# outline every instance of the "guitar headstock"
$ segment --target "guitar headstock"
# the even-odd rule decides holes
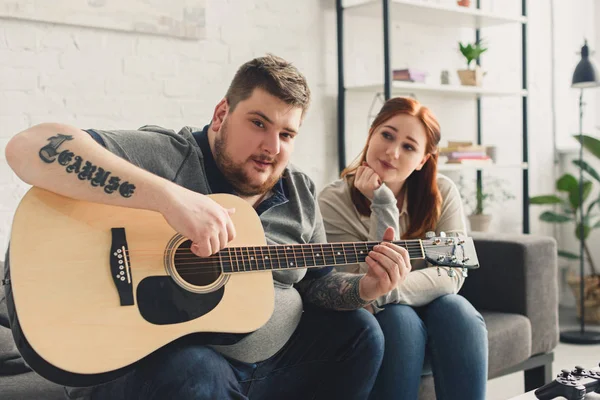
[[[423,249],[425,258],[430,264],[440,267],[445,267],[462,269],[465,276],[467,270],[479,268],[479,263],[472,238],[460,237],[447,237],[443,231],[438,237],[432,232],[428,232],[426,239],[422,240]],[[449,275],[454,275],[449,272]]]

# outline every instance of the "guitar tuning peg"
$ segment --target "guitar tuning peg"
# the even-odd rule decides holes
[[[430,239],[435,237],[436,236],[435,232],[431,231],[427,231],[425,235],[426,239]]]
[[[441,272],[440,267],[437,267],[437,270],[438,276],[441,276]]]
[[[446,237],[446,233],[442,231],[443,232],[440,232],[439,236],[443,238]]]
[[[466,278],[468,276],[468,272],[467,268],[462,268],[462,276]]]
[[[449,268],[448,271],[448,275],[449,277],[453,277],[455,276],[455,272],[453,268]]]

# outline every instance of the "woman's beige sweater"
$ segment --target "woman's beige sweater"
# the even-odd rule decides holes
[[[398,210],[396,198],[391,190],[384,184],[376,190],[372,201],[370,217],[360,215],[351,200],[349,183],[344,178],[327,185],[318,196],[319,203],[327,235],[327,242],[381,241],[387,227],[393,227],[396,233],[395,241],[408,229],[409,219],[407,208],[407,194],[405,193],[402,210]],[[414,306],[422,306],[443,295],[458,293],[465,279],[459,271],[453,278],[444,271],[439,277],[437,268],[432,268],[423,260],[412,260],[412,269],[407,278],[389,293],[379,298],[375,303],[375,310],[379,312],[384,304],[399,303]],[[454,183],[448,178],[442,175],[438,175],[437,183],[442,197],[441,214],[435,229],[436,235],[443,231],[449,236],[466,236],[465,219],[460,195]],[[369,269],[367,263],[358,263],[337,268],[345,272],[364,273]]]

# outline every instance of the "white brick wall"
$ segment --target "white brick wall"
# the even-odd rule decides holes
[[[59,121],[85,127],[132,129],[147,124],[156,124],[178,129],[184,125],[201,126],[207,122],[238,66],[253,57],[272,52],[294,62],[306,75],[313,93],[313,103],[298,139],[294,161],[312,176],[319,188],[336,177],[336,109],[337,79],[335,0],[207,0],[207,40],[196,41],[67,26],[0,19],[0,150],[12,135],[34,124],[46,121]],[[531,1],[529,33],[530,118],[532,194],[552,191],[552,144],[550,138],[549,12],[546,2]],[[456,50],[456,41],[473,38],[472,31],[433,27],[397,25],[395,29],[393,67],[411,66],[430,70],[430,79],[437,80],[441,69],[454,70],[463,66]],[[355,19],[346,20],[346,42],[347,82],[366,82],[381,79],[381,20]],[[520,157],[520,102],[516,100],[484,100],[484,138],[499,145],[501,157],[509,161]],[[489,72],[487,79],[510,85],[520,83],[520,41],[518,28],[483,32],[492,46],[484,63]],[[577,60],[576,52],[580,44],[584,28],[575,20],[582,4],[593,7],[591,0],[578,4],[558,4],[557,14],[562,32],[557,37],[562,52],[557,81],[567,90],[571,72]],[[442,122],[445,139],[473,136],[475,127],[473,103],[425,96],[422,101],[431,106]],[[0,245],[8,241],[12,216],[20,198],[27,188],[8,170],[2,150],[0,166]],[[348,113],[357,116],[348,120],[349,160],[354,157],[358,143],[362,145],[366,132],[367,116],[372,96],[349,96]],[[520,231],[520,199],[514,203],[514,212],[504,212],[505,222],[497,222],[496,229]],[[571,126],[573,105],[569,93],[559,100],[559,111],[566,110],[564,125]],[[502,7],[516,15],[520,9],[520,0],[496,1],[495,9]],[[548,227],[540,225],[533,209],[532,222],[534,232],[549,233]]]

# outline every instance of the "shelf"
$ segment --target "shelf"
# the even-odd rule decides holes
[[[518,164],[491,164],[477,165],[447,164],[438,164],[438,171],[449,171],[472,170],[477,170],[500,169],[521,169],[523,170],[528,169],[528,163],[522,163]]]
[[[454,96],[473,96],[504,97],[510,96],[527,97],[527,91],[522,89],[511,90],[469,86],[449,85],[435,85],[423,83],[418,83],[398,81],[392,81],[392,93],[396,94],[429,93],[444,94]],[[347,91],[358,92],[383,92],[384,88],[382,84],[376,84],[374,85],[366,85],[350,86],[346,88]]]
[[[419,0],[390,0],[390,20],[429,25],[480,28],[509,24],[527,24],[527,18],[522,16],[513,16],[478,10],[473,7],[461,7],[457,5],[444,5],[435,3],[431,0]],[[347,15],[382,18],[382,0],[347,0],[343,2],[345,11]]]

